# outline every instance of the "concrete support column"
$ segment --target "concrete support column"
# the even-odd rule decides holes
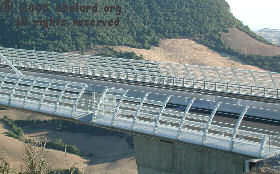
[[[135,135],[134,138],[134,144],[136,155],[136,159],[138,171],[138,174],[243,174],[245,171],[245,164],[246,160],[253,159],[253,157],[245,156],[238,154],[205,147],[196,145],[187,144],[183,144],[175,142],[171,142],[164,140],[156,139],[152,139],[151,137]]]

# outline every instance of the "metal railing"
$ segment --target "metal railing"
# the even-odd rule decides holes
[[[273,98],[279,98],[280,74],[273,72],[264,72],[217,67],[213,67],[193,65],[188,65],[165,63],[161,63],[149,61],[118,58],[104,57],[89,55],[84,55],[65,53],[61,53],[40,51],[6,48],[0,47],[0,53],[4,55],[15,67],[23,67],[46,70],[63,72],[96,76],[110,78],[128,80],[139,82],[146,82],[150,83],[192,88],[239,94]],[[6,64],[6,61],[1,61],[0,64]]]
[[[261,129],[256,124],[255,127],[249,127],[242,125],[242,121],[247,112],[250,108],[246,106],[237,106],[226,103],[210,101],[199,99],[182,97],[178,95],[169,95],[152,93],[148,93],[141,91],[103,87],[103,88],[88,84],[71,82],[61,80],[13,74],[0,72],[0,104],[30,110],[71,118],[105,127],[167,138],[172,140],[190,143],[224,150],[256,157],[265,157],[280,152],[280,132]],[[231,122],[227,122],[228,119],[221,121],[216,120],[216,113],[225,105],[233,108],[235,112],[240,114],[238,119],[231,118]],[[212,108],[212,112],[208,114],[190,111],[191,107],[196,103],[203,102],[208,104],[207,108]],[[186,108],[182,110],[175,107],[169,107],[175,101]]]

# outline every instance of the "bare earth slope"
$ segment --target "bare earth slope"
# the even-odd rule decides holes
[[[261,70],[262,69],[249,65],[245,65],[242,61],[235,57],[224,54],[218,53],[201,44],[199,44],[192,40],[188,39],[165,39],[161,41],[159,47],[153,47],[149,50],[143,49],[139,49],[122,46],[117,46],[112,48],[118,51],[124,51],[135,52],[138,56],[143,55],[144,59],[149,60],[161,62],[177,63],[184,64],[205,65],[210,66],[223,67],[227,67],[241,69]]]
[[[67,153],[66,158],[64,152],[47,149],[47,160],[49,163],[51,168],[68,168],[74,165],[86,174],[137,174],[136,161],[131,151],[133,150],[127,142],[126,137],[110,136],[95,136],[87,134],[55,131],[51,131],[49,127],[42,126],[40,129],[30,128],[24,129],[26,137],[33,138],[41,138],[45,137],[50,140],[61,138],[67,144],[75,144],[83,154],[88,153],[93,155],[91,156],[86,156],[83,158],[79,156]],[[15,169],[19,170],[24,164],[24,144],[20,141],[7,136],[8,127],[0,122],[0,152],[4,151],[6,154],[9,161]],[[5,115],[14,120],[47,120],[52,118],[42,114],[24,110],[7,107],[0,105],[0,119]]]
[[[280,55],[280,47],[275,46],[266,44],[259,41],[253,38],[244,32],[239,30],[235,28],[231,28],[228,33],[223,33],[222,38],[222,39],[226,45],[235,50],[237,50],[247,54],[253,55],[272,56]]]
[[[3,124],[0,123],[0,152],[4,151],[7,156],[7,158],[10,162],[13,168],[17,169],[15,170],[21,170],[19,169],[24,168],[24,160],[25,156],[23,155],[24,153],[24,146],[23,142],[20,141],[10,137],[6,136],[7,129],[5,129]],[[75,155],[69,154],[67,154],[66,159],[64,153],[59,151],[47,149],[46,151],[47,159],[48,162],[52,168],[68,168],[74,165],[75,164],[77,164],[76,167],[81,168],[85,168],[85,164],[87,160],[83,159],[80,157]]]

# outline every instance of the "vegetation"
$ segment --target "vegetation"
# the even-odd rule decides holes
[[[240,23],[241,24],[237,26],[238,29],[246,33],[250,36],[258,40],[259,41],[260,41],[269,45],[273,45],[274,44],[268,41],[264,38],[263,37],[258,35],[254,32],[247,26],[242,25],[241,21]]]
[[[97,56],[110,57],[123,58],[130,59],[134,59],[139,60],[143,59],[143,58],[142,54],[141,56],[137,56],[137,54],[133,52],[119,52],[114,50],[114,49],[107,47],[103,48],[98,54],[96,54]]]
[[[167,38],[186,37],[191,38],[215,49],[221,49],[225,47],[221,41],[221,32],[227,31],[228,28],[235,26],[243,26],[241,22],[234,18],[229,9],[229,5],[223,0],[169,0],[165,1],[147,0],[132,0],[110,1],[98,0],[94,1],[98,6],[98,12],[90,10],[86,13],[66,12],[58,12],[57,7],[63,7],[64,4],[69,7],[79,3],[79,5],[94,5],[88,1],[82,0],[67,1],[65,0],[50,3],[45,0],[37,0],[25,1],[26,8],[21,7],[24,2],[13,0],[14,8],[9,14],[5,10],[0,11],[0,32],[5,34],[0,35],[0,42],[3,46],[21,48],[63,52],[76,50],[85,51],[87,47],[95,45],[123,45],[142,48],[149,48],[153,45],[158,45],[161,38]],[[80,20],[119,20],[119,26],[83,26],[77,25],[73,21]],[[108,5],[119,6],[121,9],[118,14],[114,9],[112,12],[104,12],[103,7]],[[29,4],[37,6],[39,4],[43,5],[48,4],[48,10],[30,10]],[[51,26],[53,18],[60,21],[65,20],[65,25],[59,25]],[[19,23],[18,20],[26,17],[28,26],[15,26]],[[39,20],[38,24],[33,22]],[[25,9],[25,11],[19,9]]]
[[[10,130],[8,132],[8,136],[13,137],[20,140],[24,140],[24,133],[22,129],[23,128],[18,127],[13,121],[14,120],[9,119],[7,116],[3,116],[5,117],[1,120],[3,121],[9,125],[10,126]]]
[[[34,129],[38,129],[43,126],[48,128],[48,130],[51,130],[65,132],[80,133],[84,133],[89,134],[95,136],[115,136],[124,137],[128,135],[127,134],[121,132],[109,130],[106,129],[93,126],[81,124],[82,123],[67,121],[69,120],[63,120],[54,119],[50,120],[42,120],[44,121],[38,120],[15,120],[14,123],[23,129],[33,128]],[[133,141],[132,136],[127,136],[129,137],[126,137],[126,141],[133,147]],[[61,150],[64,150],[64,146],[61,146]],[[66,149],[69,151],[69,148]]]
[[[93,135],[106,136],[111,136],[113,135],[123,137],[128,134],[113,131],[105,129],[82,124],[80,123],[63,120],[58,120],[54,119],[50,120],[12,120],[7,116],[5,116],[0,120],[10,126],[9,134],[13,135],[12,137],[19,139],[25,143],[25,147],[24,152],[25,157],[24,161],[25,163],[25,167],[23,171],[17,172],[13,169],[7,160],[5,153],[0,153],[0,173],[7,174],[83,174],[80,170],[73,165],[67,169],[58,169],[52,170],[46,161],[46,153],[45,149],[51,148],[63,151],[67,150],[68,153],[78,154],[81,155],[78,148],[73,145],[68,145],[63,142],[62,139],[57,139],[53,141],[38,141],[25,138],[24,134],[24,130],[29,129],[38,129],[42,127],[42,126],[46,127],[50,130],[62,131],[66,131],[80,133],[85,133]],[[133,148],[133,141],[132,136],[127,136],[126,139]]]
[[[50,170],[47,162],[46,161],[46,154],[44,150],[44,149],[39,148],[42,147],[42,142],[31,141],[33,142],[31,143],[25,143],[25,147],[24,151],[25,159],[24,159],[26,167],[26,170],[23,172],[21,173],[28,174],[36,174],[49,173]]]
[[[46,144],[46,148],[54,149],[62,151],[64,151],[66,148],[67,152],[69,152],[70,153],[79,155],[80,153],[79,149],[76,146],[72,145],[68,145],[64,143],[63,143],[62,139],[55,139],[57,140],[47,142]]]
[[[62,131],[77,133],[84,133],[96,136],[118,136],[123,137],[127,135],[124,133],[109,130],[92,126],[80,124],[76,122],[72,122],[70,121],[53,119],[51,120],[43,120],[45,121],[37,120],[12,120],[8,118],[10,117],[4,116],[5,117],[1,120],[4,122],[9,125],[10,129],[8,133],[8,135],[15,138],[28,143],[33,143],[33,141],[29,139],[24,138],[24,130],[29,128],[38,129],[43,126],[48,128],[50,130],[59,131],[64,132]],[[82,156],[84,154],[81,154],[78,148],[74,145],[68,145],[64,143],[62,139],[57,139],[55,140],[50,140],[46,142],[45,147],[46,148],[53,149],[61,151],[65,151],[66,150],[69,154],[70,153]],[[126,140],[133,148],[133,140],[131,136],[127,136]]]
[[[34,143],[33,140],[27,139],[24,136],[24,132],[22,128],[14,121],[10,119],[6,116],[3,116],[5,117],[1,120],[10,126],[10,130],[8,132],[8,136],[18,139],[27,143]],[[64,143],[63,143],[62,139],[56,139],[58,140],[51,141],[47,141],[45,145],[45,148],[53,149],[63,151],[67,150],[67,152],[78,155],[80,155],[80,151],[79,150],[76,146],[72,145],[68,145]],[[24,120],[20,120],[19,122],[24,122]],[[32,121],[32,122],[36,124],[36,121]],[[31,125],[32,127],[32,124],[29,124],[29,126]]]
[[[49,174],[82,174],[82,172],[77,168],[71,167],[73,168],[67,169],[59,169],[52,171],[51,170]]]
[[[76,122],[72,122],[67,120],[63,120],[53,119],[51,120],[15,120],[14,123],[20,127],[24,129],[32,128],[34,129],[39,128],[43,126],[48,128],[48,130],[54,130],[64,132],[82,133],[86,133],[95,136],[124,136],[127,134],[119,132],[97,127],[87,125]]]
[[[210,47],[215,50],[233,54],[239,56],[244,62],[272,71],[280,71],[280,56],[271,57],[267,57],[255,55],[247,55],[231,49],[226,46],[221,39],[222,32],[227,32],[229,28],[235,27],[245,32],[254,38],[264,43],[271,44],[263,38],[257,35],[250,30],[248,26],[244,26],[241,21],[237,20],[230,11],[230,7],[225,0],[168,0],[164,1],[150,0],[121,0],[119,1],[97,0],[93,2],[97,4],[97,12],[90,10],[87,12],[63,12],[56,7],[72,6],[78,3],[80,5],[95,5],[86,0],[60,1],[55,1],[51,3],[45,0],[39,0],[21,1],[11,0],[13,3],[13,10],[9,13],[4,10],[0,10],[0,44],[5,47],[9,47],[63,52],[70,51],[78,51],[85,52],[87,48],[91,48],[96,45],[122,45],[140,48],[149,48],[154,45],[159,45],[160,39],[167,38],[176,38],[180,37],[189,38]],[[100,55],[105,56],[130,58],[139,59],[134,53],[116,52],[113,50],[108,49]],[[119,25],[109,26],[85,25],[85,20],[108,20],[119,20]],[[112,10],[112,12],[104,12],[103,7],[108,5],[113,6],[119,6],[119,10]],[[26,19],[28,25],[18,26],[20,23],[19,19]],[[43,8],[46,3],[47,11]],[[32,4],[35,8],[29,8]],[[74,22],[80,19],[80,23]],[[22,6],[25,3],[26,7]],[[42,9],[36,7],[38,6]]]
[[[1,152],[0,155],[0,173],[3,174],[9,174],[11,172],[11,168],[9,163],[8,162],[6,158],[6,154],[3,152]]]
[[[241,60],[247,64],[252,65],[263,68],[263,69],[276,72],[280,72],[280,55],[278,56],[267,56],[255,55],[251,55],[243,54],[229,48],[228,47],[228,52],[236,56],[241,59]]]
[[[7,160],[6,157],[5,153],[3,152],[0,153],[0,173],[3,174],[82,174],[82,172],[77,168],[73,166],[68,169],[58,169],[52,170],[47,161],[46,160],[46,153],[41,141],[32,141],[32,143],[25,143],[24,148],[24,155],[25,169],[21,169],[19,172],[13,169]]]

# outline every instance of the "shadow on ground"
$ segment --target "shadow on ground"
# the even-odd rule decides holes
[[[38,138],[51,140],[62,139],[63,142],[68,145],[74,145],[80,150],[80,154],[84,159],[89,160],[87,165],[93,165],[97,164],[108,163],[120,160],[126,158],[134,157],[134,150],[133,139],[131,135],[124,133],[120,132],[92,126],[88,125],[80,124],[76,122],[72,122],[67,120],[51,119],[53,120],[15,120],[15,123],[24,130],[25,135],[29,138]]]

